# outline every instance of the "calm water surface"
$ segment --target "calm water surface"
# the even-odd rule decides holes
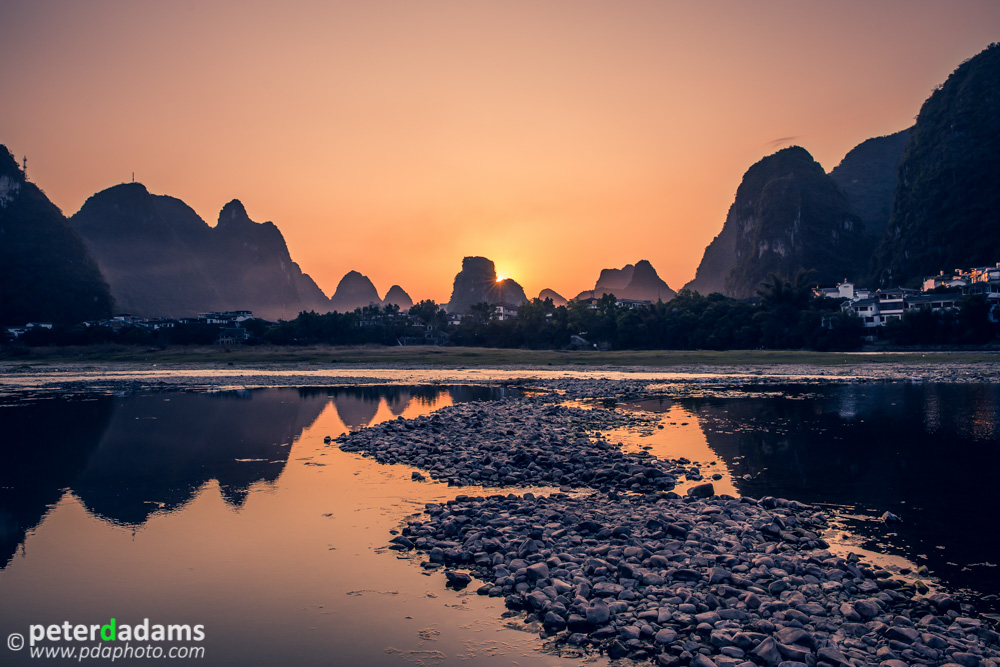
[[[1000,540],[996,510],[1000,460],[1000,384],[883,383],[799,387],[737,388],[715,397],[647,400],[618,407],[662,413],[661,428],[639,433],[614,432],[609,435],[631,448],[642,448],[668,458],[684,457],[703,463],[702,472],[724,474],[715,484],[719,492],[759,497],[770,495],[830,506],[846,536],[833,535],[865,549],[903,556],[917,566],[924,565],[951,587],[965,589],[973,598],[1000,594]],[[886,510],[904,519],[901,523],[884,523],[880,518]],[[997,608],[996,601],[987,598],[985,608]]]
[[[383,466],[323,443],[324,437],[399,417],[411,418],[460,401],[500,399],[505,390],[480,387],[378,387],[303,389],[278,388],[208,393],[172,392],[7,399],[0,403],[0,637],[38,623],[138,622],[204,624],[208,664],[399,664],[578,665],[537,651],[537,636],[502,626],[503,601],[445,589],[442,574],[425,575],[419,566],[384,548],[390,531],[428,502],[449,499],[460,491],[439,484],[411,482],[409,466]],[[699,462],[721,492],[754,496],[774,495],[829,505],[845,542],[900,555],[949,584],[982,596],[1000,592],[994,486],[1000,467],[1000,386],[887,383],[753,389],[741,386],[699,398],[655,398],[636,403],[601,406],[660,413],[660,428],[614,431],[607,435],[630,449]],[[27,664],[27,652],[12,653],[0,647],[3,664]],[[901,524],[887,525],[877,519],[886,509],[904,518]]]
[[[46,398],[0,406],[0,432],[4,433],[0,493],[0,632],[26,634],[29,624],[138,622],[204,624],[207,664],[258,665],[356,665],[445,664],[528,665],[577,664],[538,652],[536,635],[501,627],[503,601],[445,589],[443,574],[424,576],[416,564],[384,549],[392,529],[427,502],[453,498],[456,491],[441,484],[412,482],[408,466],[383,466],[323,443],[324,437],[390,419],[414,417],[460,401],[498,399],[505,390],[479,387],[274,389],[206,394],[173,392],[66,399]],[[26,650],[14,653],[1,646],[3,664],[30,663]]]

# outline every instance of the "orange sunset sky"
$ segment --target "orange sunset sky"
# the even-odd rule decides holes
[[[691,280],[705,247],[720,230],[744,170],[762,157],[792,143],[802,145],[829,171],[859,142],[909,127],[926,97],[957,65],[1000,38],[1000,1],[668,2],[358,0],[354,2],[0,0],[0,142],[27,159],[29,176],[70,216],[96,191],[135,177],[154,193],[182,198],[213,226],[224,203],[238,197],[255,221],[273,220],[282,230],[293,257],[328,295],[352,268],[369,276],[382,294],[397,282],[415,299],[447,300],[463,255],[493,258],[500,274],[519,280],[530,298],[547,286],[568,297],[593,286],[600,269],[648,258],[674,290]]]

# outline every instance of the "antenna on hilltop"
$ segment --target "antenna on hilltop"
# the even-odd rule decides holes
[[[132,181],[130,181],[134,184],[135,183],[134,174],[134,169],[132,172]]]
[[[22,169],[25,180],[27,180],[27,160],[26,156],[23,156],[22,161],[23,166]]]

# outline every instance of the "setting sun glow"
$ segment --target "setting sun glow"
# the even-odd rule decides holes
[[[152,193],[180,199],[212,226],[225,202],[239,197],[253,221],[274,221],[295,261],[329,297],[345,274],[355,269],[371,279],[380,295],[396,283],[415,300],[447,301],[463,257],[518,258],[511,271],[530,298],[549,287],[565,296],[593,288],[601,270],[647,259],[673,290],[693,279],[706,247],[719,233],[743,175],[753,163],[783,147],[798,143],[829,171],[861,141],[907,129],[929,93],[959,64],[997,39],[1000,3],[971,0],[954,5],[926,0],[800,4],[791,0],[707,3],[637,0],[623,7],[595,1],[457,3],[444,0],[342,3],[293,2],[294,11],[263,2],[160,3],[51,1],[47,3],[1,2],[0,59],[19,64],[0,73],[6,102],[0,109],[1,141],[18,157],[27,156],[31,177],[69,217],[93,194],[134,177]],[[165,43],[184,43],[182,53],[162,48]]]

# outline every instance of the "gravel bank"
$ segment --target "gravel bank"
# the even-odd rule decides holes
[[[626,455],[615,445],[595,436],[598,430],[653,424],[651,417],[581,409],[548,403],[546,398],[536,397],[526,399],[454,405],[413,420],[396,420],[341,436],[337,441],[342,450],[361,453],[385,464],[404,463],[424,469],[432,478],[455,485],[510,486],[538,485],[647,493],[672,490],[679,478],[700,479],[700,471],[679,461],[662,461],[648,455]]]
[[[648,659],[665,666],[838,665],[958,665],[993,667],[1000,637],[968,608],[943,593],[924,595],[925,588],[856,561],[832,556],[821,536],[827,518],[815,509],[794,501],[722,497],[669,499],[598,494],[574,499],[562,493],[543,497],[525,496],[460,497],[443,505],[428,505],[425,518],[409,523],[392,543],[399,550],[416,549],[427,554],[426,568],[453,568],[450,585],[462,588],[478,578],[477,593],[505,597],[506,606],[541,625],[541,634],[554,644],[603,652],[612,658]]]
[[[833,556],[822,536],[829,524],[821,510],[791,500],[716,497],[707,483],[693,488],[685,498],[671,491],[680,478],[700,479],[701,472],[684,460],[659,460],[647,454],[627,454],[597,436],[597,432],[623,426],[645,427],[648,416],[564,406],[566,397],[636,397],[647,384],[638,380],[571,380],[552,382],[560,393],[488,403],[464,403],[411,421],[397,420],[342,436],[337,445],[388,464],[404,462],[453,485],[505,486],[558,485],[566,492],[537,497],[532,494],[484,497],[459,496],[446,504],[430,504],[421,518],[407,524],[391,542],[391,548],[422,555],[427,569],[444,568],[451,587],[474,586],[478,594],[503,597],[509,610],[537,628],[547,643],[563,651],[595,652],[668,666],[711,667],[885,665],[931,665],[1000,666],[1000,634],[969,605],[851,557]]]

